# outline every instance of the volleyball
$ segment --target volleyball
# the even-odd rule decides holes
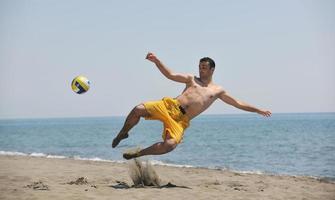
[[[71,84],[72,90],[78,94],[80,94],[84,93],[88,91],[90,87],[90,82],[86,77],[82,76],[78,76],[74,78]]]

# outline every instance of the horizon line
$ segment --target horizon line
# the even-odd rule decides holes
[[[74,116],[54,117],[7,117],[1,118],[0,116],[0,120],[25,120],[44,119],[70,119],[89,118],[103,118],[122,117],[126,117],[126,115],[101,115],[99,116]],[[272,115],[281,114],[331,114],[335,113],[335,111],[329,111],[325,112],[278,112],[272,113]],[[246,112],[244,113],[232,113],[212,114],[201,114],[196,117],[197,118],[203,116],[211,116],[230,115],[253,115],[258,113],[252,113]]]

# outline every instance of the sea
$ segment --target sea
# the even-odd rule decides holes
[[[335,113],[274,113],[271,118],[267,118],[253,114],[202,115],[192,120],[190,127],[186,130],[183,141],[175,150],[167,154],[158,156],[147,156],[143,158],[156,165],[163,165],[179,167],[196,167],[250,173],[279,175],[308,176],[335,180]],[[125,117],[91,117],[87,118],[62,118],[40,119],[6,119],[0,120],[0,155],[13,155],[39,157],[44,157],[52,159],[59,159],[68,158],[80,160],[92,160],[98,162],[125,162],[121,154],[131,148],[143,148],[160,141],[162,132],[162,123],[158,121],[141,120],[138,125],[131,130],[128,138],[122,141],[116,149],[111,147],[112,140],[123,126]]]

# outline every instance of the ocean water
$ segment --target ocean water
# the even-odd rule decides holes
[[[293,175],[303,175],[335,179],[335,113],[305,113],[303,114],[275,114],[270,118],[266,118],[253,114],[219,115],[203,115],[193,120],[190,127],[186,130],[183,142],[173,151],[167,154],[159,156],[146,156],[146,159],[152,160],[157,164],[194,167],[202,167],[220,169],[227,169],[245,172]],[[124,123],[125,117],[104,117],[98,118],[31,119],[22,119],[0,120],[0,154],[9,154],[31,156],[40,156],[58,159],[67,157],[77,159],[122,161],[122,152],[130,148],[139,147],[146,147],[161,140],[162,126],[161,122],[141,120],[137,127],[131,130],[129,138],[122,141],[116,149],[111,148],[112,141]]]

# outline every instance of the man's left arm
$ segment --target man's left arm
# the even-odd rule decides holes
[[[226,103],[235,107],[239,109],[244,110],[249,112],[253,112],[257,113],[266,117],[270,117],[271,116],[271,112],[266,110],[262,110],[248,104],[235,99],[235,98],[232,97],[224,91],[222,91],[219,96],[220,99]]]

